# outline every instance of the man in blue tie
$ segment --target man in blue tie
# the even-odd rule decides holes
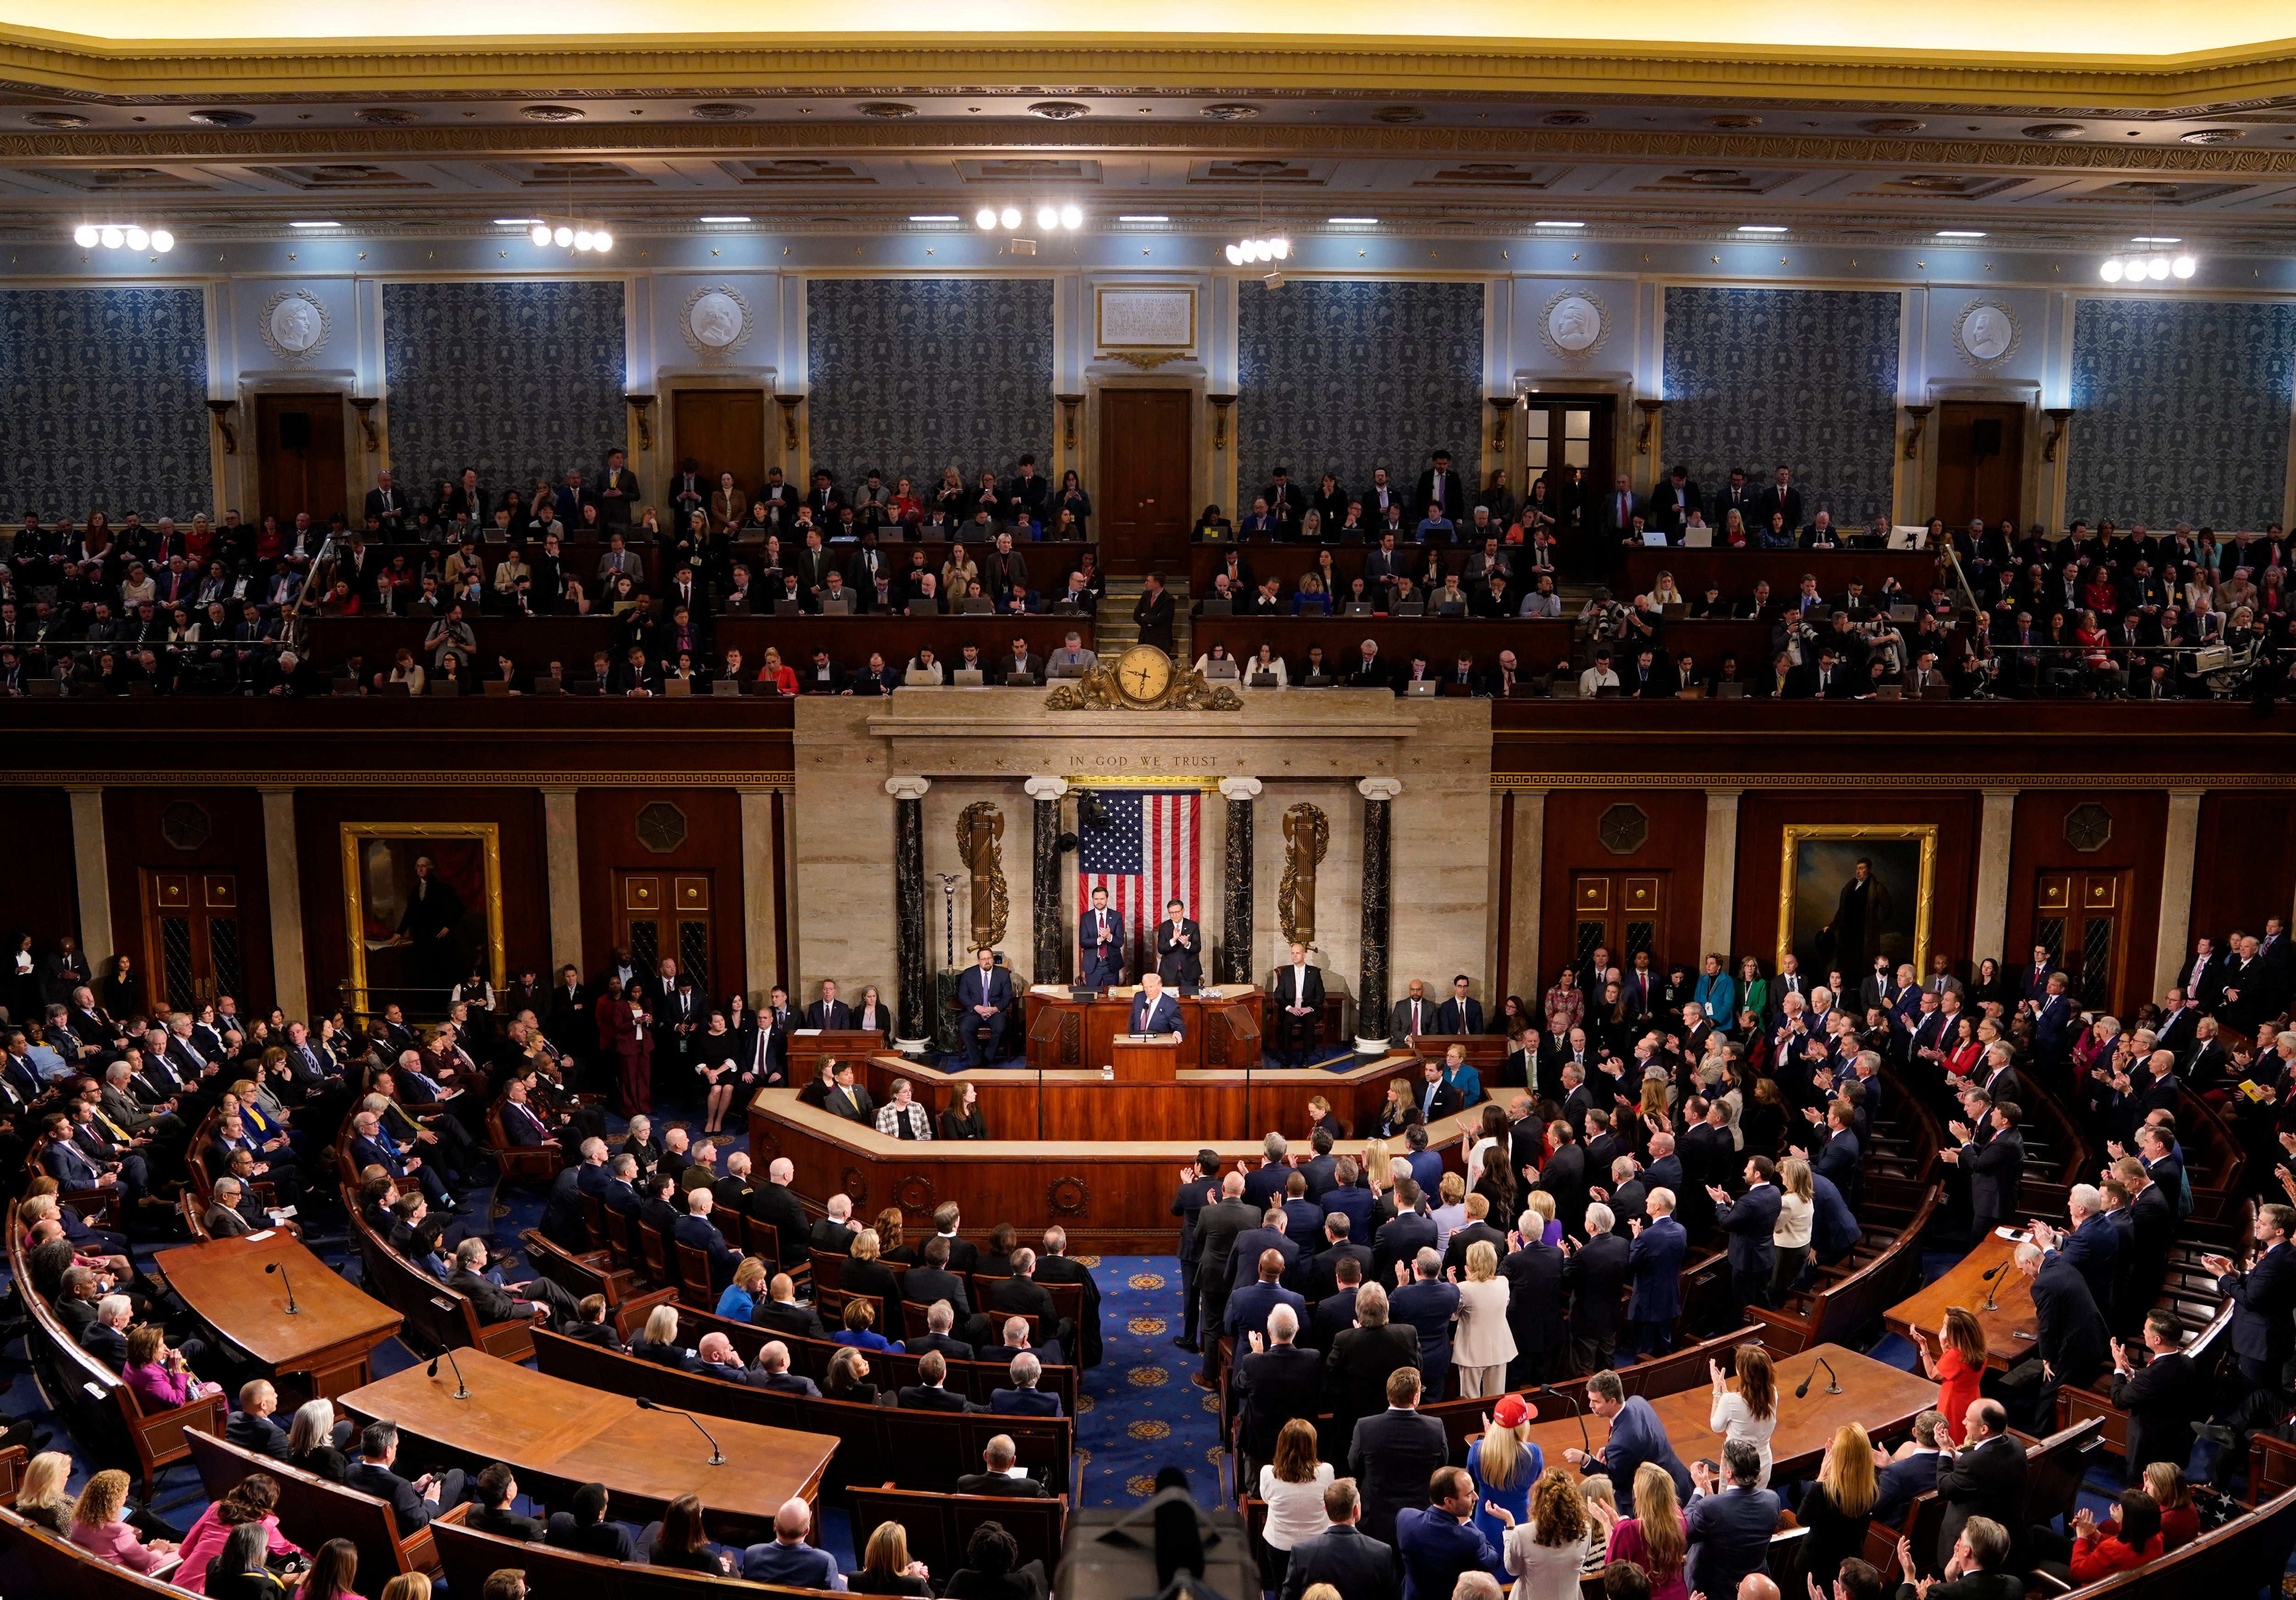
[[[985,945],[976,948],[976,965],[964,973],[959,980],[957,999],[964,1016],[960,1032],[965,1045],[967,1067],[980,1067],[1002,1057],[1006,1020],[1013,998],[1010,973],[996,965],[993,950]]]
[[[1129,1032],[1137,1035],[1180,1035],[1184,1032],[1181,1012],[1177,1001],[1164,991],[1161,978],[1155,971],[1143,972],[1139,989],[1135,995],[1131,1010]]]
[[[1079,967],[1079,982],[1086,987],[1105,989],[1122,983],[1125,932],[1120,914],[1110,908],[1108,890],[1095,887],[1091,892],[1091,907],[1080,917],[1079,934],[1082,957]]]

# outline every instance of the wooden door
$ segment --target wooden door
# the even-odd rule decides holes
[[[1193,394],[1182,390],[1108,390],[1102,391],[1102,463],[1098,484],[1092,488],[1102,565],[1110,573],[1130,575],[1155,570],[1185,571],[1187,538],[1194,510],[1191,505]]]
[[[142,874],[144,963],[155,1010],[192,1010],[224,993],[246,997],[235,874],[229,872],[146,870]]]
[[[2021,516],[2025,408],[2020,404],[2002,402],[1948,402],[1939,406],[1937,431],[1938,480],[1933,513],[1952,526],[1964,528],[1973,517],[1990,524]]]
[[[713,874],[709,871],[668,873],[618,870],[614,874],[615,942],[629,951],[634,967],[652,975],[664,956],[676,958],[680,973],[691,973],[703,995],[711,994],[715,964]]]
[[[332,516],[347,510],[342,396],[332,393],[284,394],[264,393],[257,396],[257,452],[259,500],[257,515],[276,515],[283,531],[291,529],[295,513],[308,512],[315,525],[324,530]]]
[[[1603,395],[1552,395],[1541,393],[1525,396],[1526,469],[1517,494],[1527,497],[1531,485],[1543,476],[1548,480],[1548,499],[1567,527],[1611,487],[1614,399]],[[1574,480],[1578,489],[1575,496],[1563,492]]]
[[[2128,870],[2051,870],[2038,874],[2031,943],[2047,948],[2055,964],[2070,976],[2071,996],[2082,1008],[2120,1014],[2129,934],[2127,919],[2130,874]]]
[[[1615,966],[1626,970],[1636,950],[1649,950],[1653,966],[1663,968],[1667,958],[1669,900],[1666,871],[1577,872],[1572,873],[1572,926],[1570,948],[1577,963],[1585,963],[1597,948],[1608,948]]]
[[[766,397],[762,390],[679,390],[672,392],[671,463],[677,469],[687,457],[696,461],[701,474],[713,491],[720,472],[731,472],[744,495],[754,495],[764,480],[767,464],[766,433]]]

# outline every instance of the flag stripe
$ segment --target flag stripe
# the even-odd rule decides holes
[[[1108,825],[1090,833],[1078,854],[1078,908],[1080,916],[1089,912],[1091,892],[1098,887],[1108,890],[1111,907],[1122,919],[1128,943],[1126,973],[1132,980],[1153,963],[1152,924],[1162,917],[1165,900],[1178,897],[1200,923],[1202,919],[1197,903],[1202,797],[1192,792],[1117,793],[1105,796]],[[1119,861],[1136,871],[1103,870],[1107,865]]]

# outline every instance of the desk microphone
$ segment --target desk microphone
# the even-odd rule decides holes
[[[456,1378],[457,1387],[455,1393],[448,1398],[458,1400],[467,1400],[471,1396],[450,1347],[441,1350],[441,1356],[447,1361]],[[438,1371],[440,1358],[435,1356],[429,1364],[426,1372],[427,1376],[435,1377]]]
[[[2010,1259],[2004,1259],[1980,1276],[1980,1282],[1992,1285],[1985,1301],[1979,1309],[1985,1311],[1990,1311],[1997,1309],[1998,1284],[1995,1283],[2012,1264]]]
[[[1837,1395],[1842,1392],[1838,1382],[1838,1376],[1827,1360],[1821,1357],[1816,1358],[1811,1372],[1798,1387],[1795,1392],[1795,1399],[1806,1398],[1814,1382],[1817,1367],[1824,1366],[1829,1376],[1829,1384],[1825,1393],[1832,1395]]]
[[[650,1411],[658,1411],[685,1416],[712,1446],[712,1455],[708,1464],[714,1466],[725,1465],[726,1459],[717,1440],[692,1413],[661,1406],[649,1398],[638,1397],[635,1402],[639,1408]]]
[[[1578,1403],[1568,1391],[1556,1390],[1543,1383],[1534,1392],[1534,1397],[1551,1395],[1564,1401],[1572,1409],[1581,1437],[1582,1452],[1591,1454],[1591,1446],[1586,1428],[1582,1411]]]
[[[281,1276],[286,1289],[287,1300],[284,1314],[292,1315],[299,1314],[291,1286],[291,1278],[286,1272],[283,1264],[275,1260],[266,1263],[265,1271],[266,1275],[275,1274]]]

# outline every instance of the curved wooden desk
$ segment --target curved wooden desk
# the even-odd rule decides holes
[[[371,1350],[399,1330],[400,1313],[342,1279],[284,1229],[276,1228],[163,1251],[155,1258],[156,1268],[193,1312],[250,1356],[264,1373],[291,1391],[312,1398],[333,1398],[368,1383]],[[297,1311],[289,1315],[287,1288],[266,1269],[275,1263],[291,1277]]]
[[[1167,1252],[1179,1224],[1170,1209],[1181,1171],[1202,1147],[1214,1149],[1225,1168],[1262,1158],[1260,1138],[1203,1137],[1217,1104],[1232,1101],[1240,1125],[1242,1091],[1240,1074],[1185,1074],[1169,1089],[1185,1095],[1185,1117],[1162,1137],[902,1142],[800,1102],[792,1090],[761,1089],[750,1105],[750,1150],[758,1163],[786,1156],[795,1165],[794,1188],[816,1204],[840,1192],[852,1197],[857,1216],[897,1205],[913,1228],[926,1227],[936,1206],[955,1201],[972,1229],[1011,1219],[1027,1238],[1046,1223],[1062,1225],[1076,1253]],[[1300,1145],[1308,1096],[1319,1090],[1339,1104],[1331,1088],[1353,1076],[1309,1071],[1254,1075],[1254,1122],[1283,1130]],[[987,1117],[992,1132],[1021,1124],[1033,1136],[1035,1073],[992,1070],[972,1080],[1007,1080]],[[866,1063],[873,1095],[894,1076],[906,1076],[938,1108],[945,1085],[963,1077],[934,1073],[893,1056]],[[1046,1096],[1072,1095],[1088,1111],[1116,1104],[1098,1074],[1045,1074]],[[1461,1166],[1460,1136],[1480,1115],[1480,1106],[1431,1125],[1429,1135],[1450,1168]],[[1284,1086],[1299,1108],[1288,1115],[1274,1102],[1262,1112],[1264,1085],[1276,1078],[1318,1080]],[[1373,1105],[1398,1063],[1392,1059],[1361,1071]],[[1359,1156],[1363,1140],[1343,1140],[1341,1153]]]
[[[1046,986],[1032,986],[1022,997],[1029,1041],[1026,1058],[1030,1068],[1097,1071],[1111,1062],[1112,1039],[1128,1028],[1135,986],[1124,985],[1108,990],[1108,997],[1086,1002],[1046,992]],[[1265,1038],[1265,994],[1253,985],[1223,985],[1218,997],[1174,995],[1183,1017],[1176,1063],[1178,1070],[1242,1069],[1247,1051],[1256,1058],[1262,1046],[1259,1040],[1237,1040],[1224,1013],[1230,1005],[1241,1005]],[[1048,1011],[1059,1021],[1050,1029],[1038,1026]]]

